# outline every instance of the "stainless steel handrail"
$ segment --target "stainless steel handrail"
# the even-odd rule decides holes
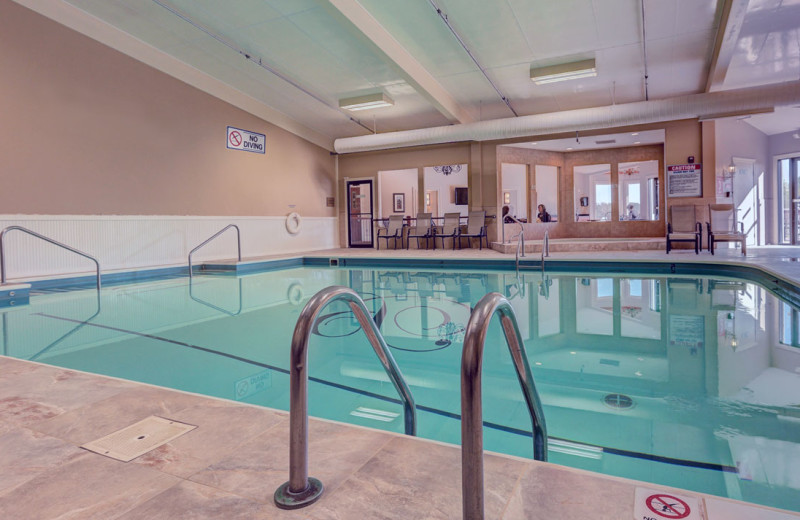
[[[510,219],[521,227],[518,236],[515,264],[517,269],[519,269],[519,257],[525,257],[524,244],[524,227],[523,223],[514,217],[509,215],[505,216]]]
[[[503,295],[495,292],[486,295],[478,302],[472,312],[466,328],[463,346],[461,378],[462,438],[462,490],[463,518],[469,520],[484,519],[483,452],[483,435],[481,389],[482,358],[486,335],[491,319],[495,313],[499,313],[504,334],[529,411],[532,423],[533,451],[534,459],[544,461],[547,457],[547,436],[545,420],[539,397],[537,393],[522,339],[512,306]]]
[[[549,230],[545,230],[544,239],[543,237],[542,256],[542,262],[544,262],[544,258],[548,257],[550,256],[549,251]]]
[[[4,243],[6,234],[11,231],[20,231],[35,237],[89,259],[95,263],[96,267],[96,281],[97,289],[101,290],[101,274],[100,265],[97,259],[86,253],[21,226],[9,226],[0,231],[0,283],[6,284],[5,252]]]
[[[405,429],[406,434],[416,435],[416,408],[412,395],[386,343],[363,301],[356,292],[349,288],[341,286],[331,286],[320,291],[312,297],[300,313],[292,338],[290,365],[290,479],[275,491],[274,498],[276,505],[283,509],[294,509],[306,506],[316,501],[323,493],[323,485],[319,480],[308,476],[308,404],[307,385],[308,381],[307,358],[309,336],[319,314],[329,304],[338,300],[345,301],[355,315],[393,384],[400,395],[404,407]]]
[[[230,224],[225,227],[200,244],[190,251],[188,258],[189,273],[190,279],[193,275],[192,262],[192,255],[198,250],[219,236],[227,230],[231,228],[235,228],[237,235],[237,241],[238,261],[241,261],[241,244],[240,231],[238,226],[234,224]]]

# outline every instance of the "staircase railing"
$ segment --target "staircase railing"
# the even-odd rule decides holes
[[[101,290],[101,271],[99,262],[95,257],[48,237],[21,226],[9,226],[0,231],[0,284],[6,284],[5,249],[4,242],[7,234],[12,231],[19,231],[35,237],[84,257],[95,263],[96,267],[96,282],[97,290]]]
[[[188,265],[190,278],[193,276],[192,255],[197,251],[215,239],[229,229],[233,227],[236,231],[237,239],[237,255],[238,261],[241,261],[241,240],[239,227],[234,224],[230,224],[225,227],[191,250],[188,256]]]

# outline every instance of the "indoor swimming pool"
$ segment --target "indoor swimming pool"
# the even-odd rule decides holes
[[[549,462],[782,508],[800,510],[800,312],[760,285],[732,278],[679,275],[522,271],[500,271],[323,267],[299,267],[241,275],[206,275],[160,279],[93,289],[33,289],[29,305],[0,309],[3,355],[287,410],[289,401],[288,367],[291,335],[302,307],[311,295],[330,285],[346,285],[359,293],[372,313],[416,399],[419,436],[456,444],[460,443],[460,363],[463,334],[472,306],[489,291],[504,293],[514,307],[547,419]],[[312,332],[309,354],[309,410],[311,415],[396,432],[403,432],[403,411],[398,396],[353,315],[343,303],[335,303],[324,310]],[[530,420],[498,322],[491,324],[483,368],[485,449],[531,458]]]

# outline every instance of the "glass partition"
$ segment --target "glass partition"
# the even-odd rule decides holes
[[[611,221],[612,205],[612,196],[610,170],[611,164],[596,164],[594,165],[583,165],[574,167],[574,189],[576,222],[603,221]]]
[[[618,163],[618,180],[620,221],[649,220],[659,220],[659,197],[658,160],[653,160],[645,161]]]

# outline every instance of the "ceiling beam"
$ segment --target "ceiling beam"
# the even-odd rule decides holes
[[[370,41],[378,48],[398,70],[405,80],[410,84],[452,123],[469,123],[475,120],[433,76],[430,72],[426,69],[356,0],[329,0],[330,4]]]
[[[711,92],[721,90],[734,53],[747,10],[749,0],[720,0],[721,6],[721,15],[711,62],[708,74],[705,92]]]

